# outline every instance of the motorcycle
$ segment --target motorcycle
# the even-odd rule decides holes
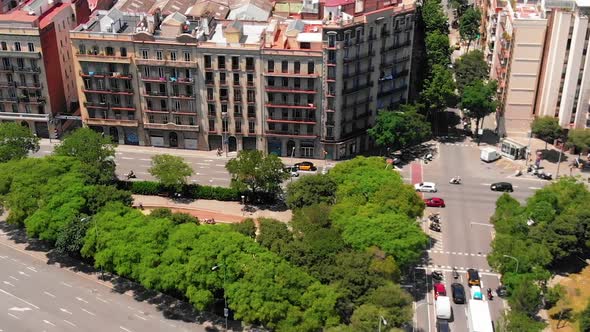
[[[488,300],[492,300],[493,298],[493,296],[491,288],[488,288],[487,290],[487,294]]]
[[[441,280],[443,279],[443,275],[441,271],[433,271],[431,274],[432,278],[436,280]]]
[[[437,212],[437,214],[430,214],[428,217],[428,219],[432,222],[436,222],[436,223],[440,222],[440,216]]]
[[[552,174],[550,173],[540,172],[536,174],[538,178],[545,180],[552,180]]]
[[[460,177],[458,176],[456,177],[454,177],[449,180],[449,183],[452,184],[461,184],[461,180],[462,181]]]
[[[131,179],[136,178],[136,176],[133,171],[131,171],[127,174],[126,175],[127,180]]]
[[[214,224],[216,223],[214,218],[210,218],[212,219],[206,219],[203,221],[207,224]]]
[[[431,223],[429,227],[429,229],[437,232],[441,232],[441,227],[439,223]]]
[[[454,279],[458,279],[459,278],[459,274],[456,268],[454,267],[453,266],[452,274]]]

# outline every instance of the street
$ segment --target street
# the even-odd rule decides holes
[[[470,296],[467,284],[466,269],[473,268],[479,271],[483,289],[491,288],[495,291],[500,281],[500,275],[491,271],[485,256],[490,252],[490,243],[493,237],[493,228],[489,220],[495,209],[495,202],[502,193],[489,190],[491,183],[503,181],[511,182],[515,189],[511,195],[522,203],[538,189],[550,182],[525,177],[513,178],[513,169],[503,169],[497,162],[488,164],[480,161],[480,147],[468,140],[462,141],[439,142],[435,155],[435,159],[427,164],[417,161],[403,167],[401,171],[403,177],[414,183],[423,181],[436,182],[438,193],[423,193],[424,198],[439,197],[445,199],[446,208],[426,208],[425,217],[432,212],[440,212],[442,232],[436,232],[429,230],[427,221],[422,222],[423,229],[430,236],[430,245],[425,255],[424,264],[415,270],[416,292],[422,295],[416,305],[416,323],[419,331],[436,331],[436,323],[432,282],[430,274],[433,270],[442,271],[444,276],[443,282],[449,294],[451,283],[458,282],[464,285],[468,297]],[[466,305],[453,305],[453,319],[450,325],[453,331],[468,331],[467,322]],[[495,296],[490,303],[491,314],[494,321],[501,315],[505,305],[500,297]],[[462,179],[462,184],[458,185],[449,184],[449,179],[459,175]],[[453,268],[457,269],[460,275],[458,279],[453,279],[451,272]]]
[[[44,253],[39,251],[23,250],[25,245],[20,245],[7,238],[7,232],[1,231],[0,236],[0,298],[0,331],[112,331],[129,332],[152,331],[205,331],[204,327],[197,324],[168,319],[152,304],[135,300],[131,291],[121,294],[114,291],[108,283],[97,280],[95,276],[47,263]]]

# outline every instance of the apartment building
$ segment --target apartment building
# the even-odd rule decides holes
[[[71,111],[77,107],[77,90],[75,86],[76,80],[73,69],[73,59],[70,48],[69,31],[77,26],[78,21],[88,19],[89,11],[85,0],[70,1],[32,0],[20,2],[3,2],[0,18],[0,122],[15,121],[30,128],[32,132],[41,137],[49,137],[50,127],[54,128],[54,115]]]
[[[486,52],[487,60],[490,65],[490,78],[498,81],[498,99],[500,106],[497,113],[497,126],[499,135],[518,136],[525,136],[530,130],[530,124],[534,116],[542,65],[544,57],[545,37],[547,26],[547,19],[537,3],[532,2],[524,3],[515,3],[514,9],[510,1],[504,1],[492,0],[490,3],[493,10],[488,10],[487,29],[486,38],[488,47]]]
[[[414,24],[414,4],[371,0],[337,0],[270,3],[264,0],[240,0],[224,2],[194,0],[162,2],[133,0],[119,3],[110,11],[99,11],[85,24],[71,32],[83,121],[87,126],[111,136],[120,143],[208,150],[220,148],[227,151],[255,149],[284,156],[339,159],[351,156],[372,146],[365,132],[375,121],[377,110],[395,106],[407,100]]]

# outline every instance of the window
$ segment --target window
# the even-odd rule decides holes
[[[15,42],[14,45],[15,51],[21,51],[21,46],[20,42]]]
[[[288,61],[285,60],[281,62],[281,71],[284,73],[288,72]]]
[[[250,120],[248,123],[248,132],[251,133],[255,133],[255,121]]]
[[[20,58],[17,58],[17,67],[20,69],[24,68],[24,59]]]
[[[156,59],[159,60],[163,60],[163,52],[161,50],[157,50],[159,51],[156,51]]]
[[[168,108],[167,109],[167,104],[166,100],[163,99],[161,100],[160,101],[161,106],[160,104],[161,111],[162,110],[166,111]]]
[[[252,90],[248,90],[247,95],[247,102],[251,103],[254,102],[255,102],[255,92]]]
[[[227,120],[228,119],[224,119],[224,121],[222,121],[222,128],[223,132],[227,132],[229,131],[228,126],[229,128],[229,124]]]
[[[214,132],[216,131],[215,126],[215,119],[209,119],[209,124],[208,122],[209,130],[209,131]]]
[[[188,116],[189,124],[190,125],[192,126],[195,125],[195,118],[191,116],[189,118]]]
[[[273,60],[268,60],[267,65],[267,71],[270,73],[274,72],[274,69],[275,65]]]
[[[207,100],[214,100],[214,97],[213,88],[207,88]]]
[[[315,72],[314,63],[315,62],[311,61],[309,62],[308,63],[308,74],[313,74]]]
[[[125,47],[121,47],[120,50],[120,56],[123,57],[127,57],[127,49]]]
[[[28,50],[29,52],[33,52],[35,51],[35,47],[33,43],[28,43]]]
[[[246,70],[254,70],[254,59],[250,57],[247,57],[246,60]]]
[[[282,79],[282,86],[284,87],[288,87],[289,83],[288,85],[289,81],[288,78],[284,77]]]
[[[141,50],[142,54],[142,59],[148,59],[149,57],[149,51],[144,49],[145,50]]]
[[[300,63],[301,62],[298,61],[294,62],[294,73],[300,73]]]
[[[106,47],[105,50],[105,54],[108,56],[115,56],[113,47]]]
[[[241,90],[239,89],[234,89],[234,101],[240,102],[241,100],[242,95],[241,94]]]
[[[206,84],[213,84],[214,82],[213,76],[213,72],[206,72],[205,74],[205,78]]]
[[[6,42],[1,42],[1,49],[3,50],[7,50],[7,46]],[[81,49],[83,46],[84,45],[80,45]]]
[[[204,56],[205,68],[211,68],[212,66],[212,62],[211,57],[210,55],[206,55]]]
[[[238,73],[234,73],[233,76],[233,84],[235,85],[239,85],[240,83],[240,77]]]
[[[220,89],[220,98],[222,101],[226,100],[224,101],[228,100],[228,89]]]
[[[311,48],[311,44],[308,42],[300,42],[300,48],[303,49],[309,49]]]
[[[233,56],[232,59],[232,70],[236,70],[239,69],[239,57],[235,56]]]
[[[301,85],[300,81],[302,80],[299,78],[295,78],[294,81],[294,87],[297,89],[299,89]]]
[[[242,106],[240,105],[234,105],[234,115],[236,116],[240,116],[242,113]]]
[[[148,68],[147,66],[143,68],[143,71],[144,77],[148,78],[149,76],[150,78],[150,71],[149,66]]]
[[[178,111],[181,109],[181,102],[179,100],[175,100],[174,103],[174,108],[177,112]]]
[[[222,104],[221,107],[221,112],[223,117],[224,115],[225,113],[225,116],[227,116],[228,106],[227,104]]]
[[[225,57],[226,56],[218,56],[218,69],[224,69],[226,68]]]
[[[268,77],[268,86],[272,86],[271,87],[275,85],[275,82],[274,77]]]
[[[216,116],[216,108],[215,104],[208,104],[208,115],[211,116]]]
[[[177,52],[175,51],[171,51],[170,53],[170,57],[171,61],[177,61]]]
[[[180,125],[181,123],[181,117],[177,115],[175,115],[174,118],[175,124]]]
[[[184,61],[186,62],[190,62],[191,60],[191,53],[186,51],[184,53]]]
[[[249,86],[253,85],[253,74],[247,74],[247,83]]]
[[[247,111],[248,112],[247,116],[250,118],[255,118],[256,116],[256,111],[254,106],[253,105],[249,105]]]
[[[242,131],[242,121],[237,119],[235,121],[235,132],[237,133],[241,133]]]
[[[225,85],[227,83],[226,80],[226,73],[224,72],[220,72],[222,73],[219,73],[220,80],[220,84]]]

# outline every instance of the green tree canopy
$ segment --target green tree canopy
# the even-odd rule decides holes
[[[280,191],[280,184],[291,176],[284,171],[284,165],[278,156],[271,154],[264,156],[262,152],[258,150],[244,150],[239,152],[237,158],[233,158],[225,165],[232,177],[231,183],[232,187],[242,192],[248,190],[251,194],[255,196],[260,193],[274,194]]]
[[[441,4],[439,0],[425,0],[421,12],[423,21],[424,21],[426,33],[437,31],[443,34],[448,34],[448,21]]]
[[[6,162],[10,160],[24,158],[31,152],[37,152],[39,149],[39,138],[33,135],[28,127],[23,126],[13,122],[6,123],[0,123],[0,163]]]
[[[65,137],[61,143],[55,147],[54,154],[60,156],[68,156],[73,157],[82,162],[86,174],[94,181],[103,183],[112,181],[114,177],[115,165],[114,161],[115,151],[115,147],[110,138],[104,136],[88,128],[80,128]]]
[[[471,85],[478,81],[485,81],[489,75],[489,67],[484,58],[484,55],[482,51],[476,49],[465,54],[456,60],[454,64],[454,68],[457,88],[460,94],[466,86]]]
[[[431,76],[425,81],[425,85],[421,95],[422,101],[427,107],[428,111],[433,112],[437,112],[444,111],[447,107],[454,106],[456,102],[455,84],[452,73],[448,67],[437,64],[434,64],[432,68]]]
[[[378,145],[392,148],[394,150],[407,147],[415,144],[419,144],[429,138],[431,134],[430,125],[425,121],[424,116],[420,114],[410,105],[402,105],[400,111],[389,111],[383,110],[378,113],[377,119],[375,125],[371,128],[367,130],[368,134],[373,138]]]
[[[547,143],[549,142],[553,143],[553,141],[563,135],[563,130],[559,124],[558,119],[549,115],[544,117],[538,117],[533,120],[531,127],[532,133],[544,141],[546,142],[545,147],[547,150]]]
[[[335,200],[335,193],[337,189],[336,183],[334,181],[330,176],[321,174],[302,177],[294,182],[289,183],[287,187],[287,205],[292,209],[323,203],[329,204],[333,204]]]
[[[461,39],[468,41],[468,45],[467,49],[468,51],[472,41],[476,39],[480,33],[481,17],[481,13],[478,8],[469,7],[463,14],[459,19],[459,30]]]
[[[461,105],[463,109],[466,109],[466,116],[476,119],[476,135],[478,135],[480,121],[486,116],[496,111],[497,105],[496,97],[497,85],[497,81],[492,81],[485,83],[482,81],[477,81],[470,85],[466,86],[461,96]]]
[[[182,157],[165,154],[152,156],[152,167],[147,171],[152,175],[165,187],[172,188],[177,191],[181,191],[182,185],[186,184],[187,178],[191,176],[195,171],[186,163]]]
[[[580,331],[583,332],[590,332],[590,299],[584,310],[580,313],[579,318],[579,323]]]
[[[571,129],[568,133],[568,139],[567,141],[569,146],[572,146],[581,151],[586,151],[590,150],[590,129]]]
[[[451,62],[450,58],[452,51],[450,47],[450,43],[449,39],[448,34],[444,34],[437,30],[427,34],[425,41],[426,50],[429,66],[433,66],[434,64],[438,64],[444,66],[448,66]]]

